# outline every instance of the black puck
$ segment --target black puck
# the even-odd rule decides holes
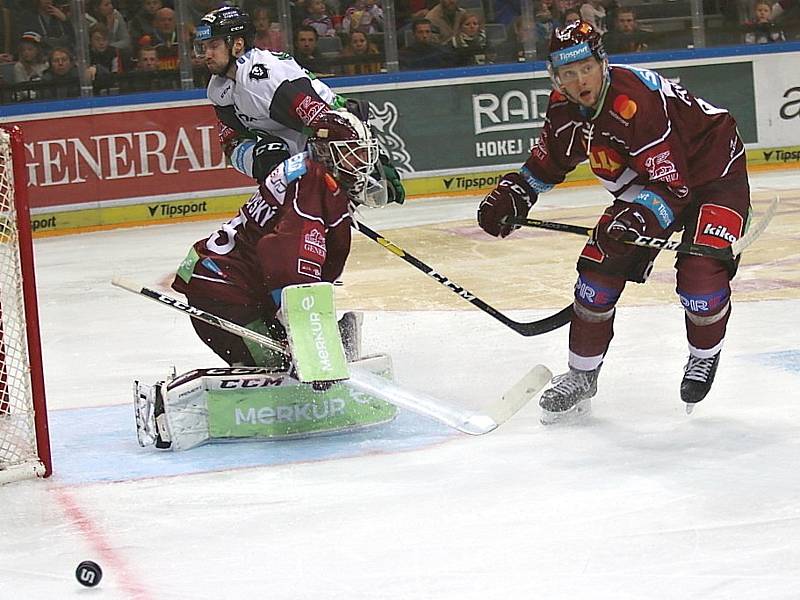
[[[94,587],[98,585],[102,578],[102,571],[99,565],[93,561],[86,560],[80,563],[76,569],[75,574],[76,578],[81,585],[88,587]]]

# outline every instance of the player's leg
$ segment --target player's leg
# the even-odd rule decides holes
[[[588,412],[591,408],[590,399],[596,394],[598,377],[604,358],[614,334],[613,327],[616,304],[625,286],[627,281],[644,282],[649,274],[657,251],[633,247],[629,250],[623,246],[619,255],[605,254],[593,240],[589,240],[583,250],[578,262],[578,279],[576,283],[572,317],[570,321],[568,371],[554,378],[551,387],[543,392],[540,402],[543,423],[556,422],[571,413],[578,414]],[[605,215],[597,225],[603,226]]]
[[[726,261],[681,254],[676,261],[677,277],[677,292],[684,309],[689,355],[681,385],[681,399],[688,404],[694,404],[704,399],[713,384],[731,310],[731,291],[730,282],[737,270],[738,260]],[[749,213],[749,188],[746,176],[738,176],[733,178],[711,183],[692,192],[697,202],[691,214],[687,215],[683,240],[714,247],[725,247],[743,235]]]

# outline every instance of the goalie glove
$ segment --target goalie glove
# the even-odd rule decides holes
[[[535,203],[538,197],[537,193],[531,189],[520,173],[512,172],[504,175],[500,180],[497,186],[479,205],[477,218],[479,226],[491,236],[505,238],[520,226],[503,224],[502,219],[506,217],[526,217],[530,209]]]
[[[387,183],[388,203],[392,202],[403,205],[405,198],[405,190],[398,172],[387,155],[382,153],[378,156],[383,169],[383,173]]]

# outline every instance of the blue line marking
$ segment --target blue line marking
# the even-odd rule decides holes
[[[754,355],[755,360],[764,365],[776,368],[793,373],[800,374],[800,350],[787,350],[767,353],[761,353]]]
[[[182,475],[234,469],[340,459],[382,453],[410,451],[441,443],[458,435],[450,428],[402,409],[394,421],[358,432],[286,441],[251,441],[208,444],[184,452],[160,451],[153,447],[141,448],[137,444],[132,405],[107,407],[60,410],[51,412],[49,416],[54,470],[53,481],[62,484],[80,484],[132,480],[144,478]]]

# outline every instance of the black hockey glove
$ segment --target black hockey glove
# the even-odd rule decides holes
[[[282,139],[276,136],[261,133],[258,137],[253,150],[253,176],[256,181],[263,182],[270,173],[282,162],[290,157],[290,153],[286,142]]]
[[[398,172],[387,155],[381,153],[379,157],[384,173],[388,185],[387,190],[389,203],[403,204],[405,199],[405,190]]]
[[[494,190],[486,196],[479,206],[477,218],[479,226],[491,236],[504,238],[520,227],[513,225],[502,224],[503,217],[526,217],[530,209],[535,203],[538,197],[537,193],[531,189],[520,173],[512,172],[504,175]]]
[[[636,240],[639,236],[646,235],[656,237],[664,237],[665,231],[660,225],[656,216],[647,208],[638,204],[618,201],[606,210],[595,229],[595,235],[596,241],[603,253],[609,256],[624,256],[636,250],[637,246],[624,243]]]

